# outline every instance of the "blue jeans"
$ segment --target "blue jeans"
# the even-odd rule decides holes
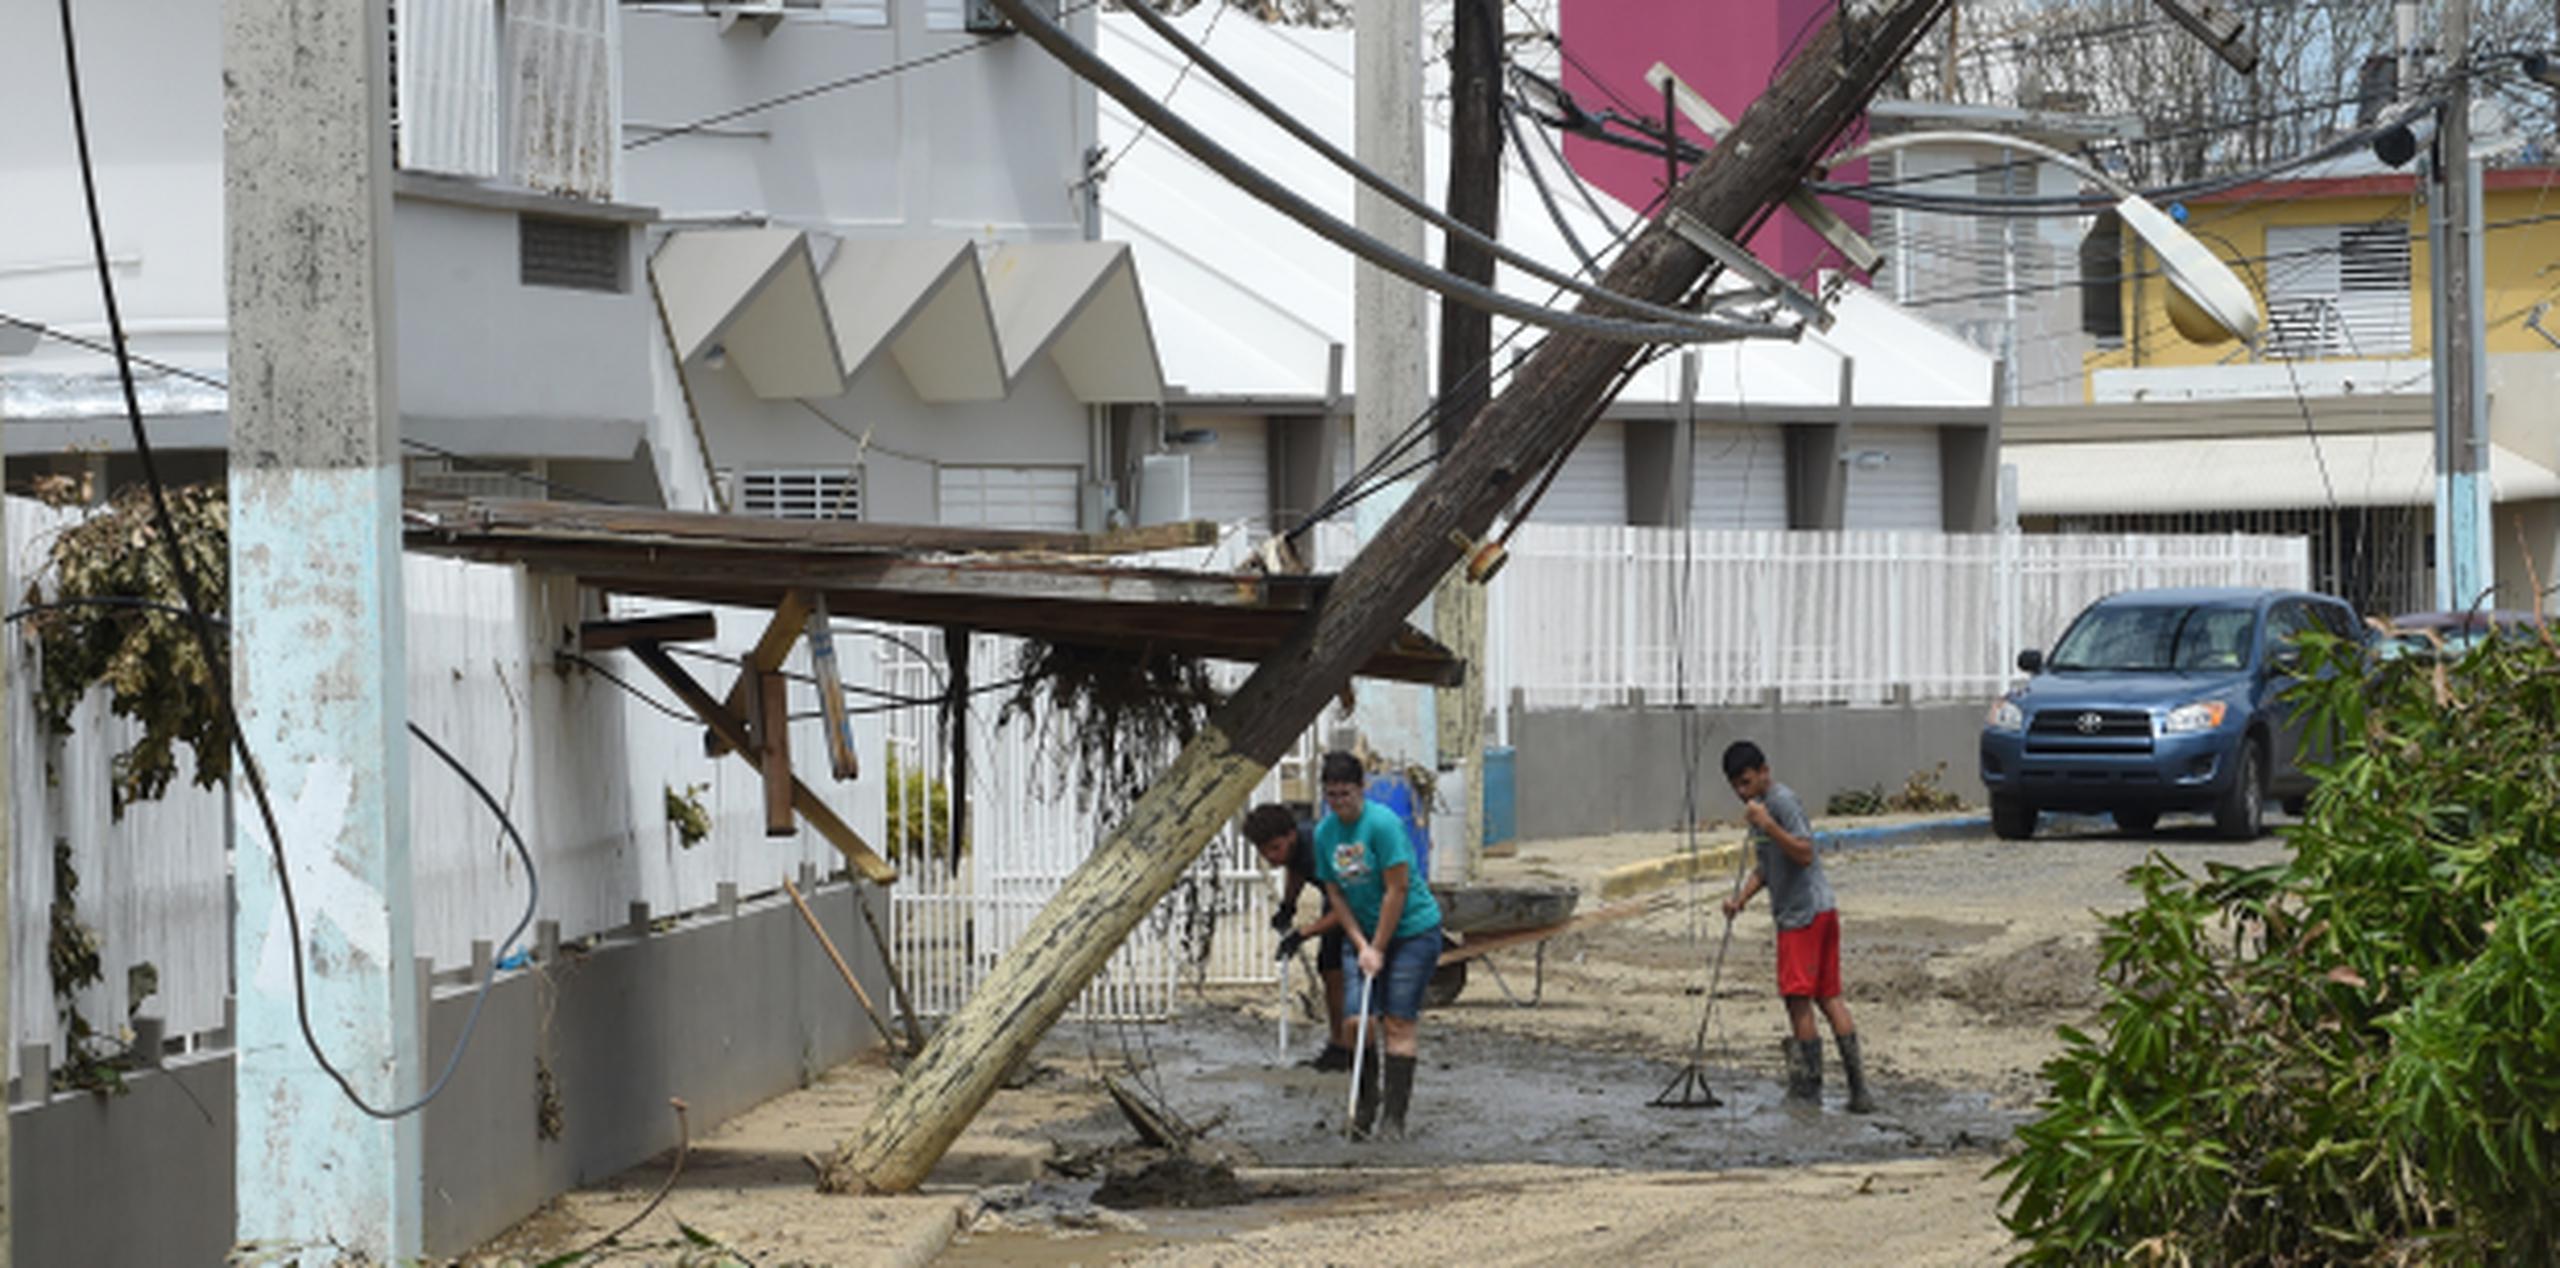
[[[1437,926],[1419,933],[1394,939],[1383,947],[1385,961],[1377,981],[1374,1001],[1361,974],[1356,946],[1346,944],[1341,961],[1345,978],[1347,1011],[1354,1017],[1365,1010],[1404,1020],[1418,1019],[1426,987],[1436,968],[1443,947],[1442,930]]]

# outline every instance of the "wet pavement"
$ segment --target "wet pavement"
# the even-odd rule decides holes
[[[1840,1110],[1846,1091],[1827,1041],[1826,1108],[1818,1114],[1787,1107],[1771,1071],[1779,1062],[1776,1018],[1729,1042],[1766,1045],[1765,1066],[1709,1046],[1707,1078],[1722,1106],[1696,1109],[1655,1108],[1648,1105],[1680,1071],[1681,1063],[1596,1053],[1548,1041],[1426,1023],[1409,1133],[1402,1141],[1351,1142],[1342,1136],[1349,1076],[1280,1064],[1270,1024],[1231,1010],[1200,1006],[1148,1035],[1129,1055],[1152,1063],[1145,1085],[1193,1123],[1220,1120],[1211,1136],[1269,1168],[1402,1167],[1508,1163],[1637,1170],[1706,1170],[1900,1158],[1990,1148],[2005,1140],[2024,1116],[1994,1108],[1987,1093],[1878,1079],[1872,1086],[1882,1112],[1856,1117]],[[1108,1026],[1091,1035],[1064,1026],[1046,1057],[1070,1070],[1086,1065],[1089,1038],[1107,1066],[1118,1063],[1122,1047]],[[1055,1133],[1062,1146],[1088,1149],[1130,1139],[1126,1125],[1107,1109]]]

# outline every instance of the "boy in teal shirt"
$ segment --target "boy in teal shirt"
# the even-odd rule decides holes
[[[1386,1135],[1403,1135],[1418,1056],[1418,1019],[1425,988],[1438,963],[1442,945],[1441,914],[1425,878],[1415,874],[1415,853],[1395,813],[1365,800],[1361,763],[1348,753],[1327,754],[1320,771],[1326,813],[1315,828],[1315,872],[1336,909],[1350,914],[1343,976],[1356,989],[1351,1010],[1381,1015],[1385,1058],[1366,1063],[1353,1124],[1354,1136],[1366,1139],[1378,1125],[1382,1109]]]

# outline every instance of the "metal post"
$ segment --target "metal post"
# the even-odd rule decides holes
[[[265,774],[300,919],[310,1026],[331,1062],[377,1107],[410,1100],[420,1079],[419,993],[412,956],[398,442],[391,288],[387,6],[230,0],[223,45],[230,355],[230,593],[232,677],[243,737]],[[295,950],[261,815],[243,803],[236,819],[234,957],[239,967],[236,1096],[236,1236],[251,1258],[406,1261],[419,1254],[423,1191],[417,1118],[386,1122],[362,1114],[317,1065],[297,1015]]]
[[[2489,484],[2486,476],[2487,416],[2481,172],[2470,148],[2472,0],[2446,0],[2443,45],[2450,64],[2450,85],[2438,129],[2441,156],[2437,166],[2441,232],[2430,246],[2443,343],[2435,350],[2438,414],[2436,507],[2438,607],[2451,611],[2489,602],[2495,582]]]

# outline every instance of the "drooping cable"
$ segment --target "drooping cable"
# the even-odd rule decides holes
[[[1685,343],[1790,335],[1792,329],[1772,324],[1732,322],[1706,316],[1678,324],[1612,318],[1529,303],[1419,260],[1329,213],[1248,162],[1160,104],[1079,41],[1022,0],[990,0],[1021,33],[1219,175],[1311,231],[1389,273],[1452,300],[1524,323],[1616,342]]]
[[[1585,282],[1508,247],[1490,235],[1451,216],[1365,165],[1276,103],[1201,46],[1190,40],[1174,23],[1145,2],[1128,5],[1129,12],[1198,67],[1280,129],[1374,192],[1460,241],[1486,252],[1531,276],[1579,296],[1666,323],[1714,331],[1713,323],[1701,323],[1697,315],[1631,297]]]

